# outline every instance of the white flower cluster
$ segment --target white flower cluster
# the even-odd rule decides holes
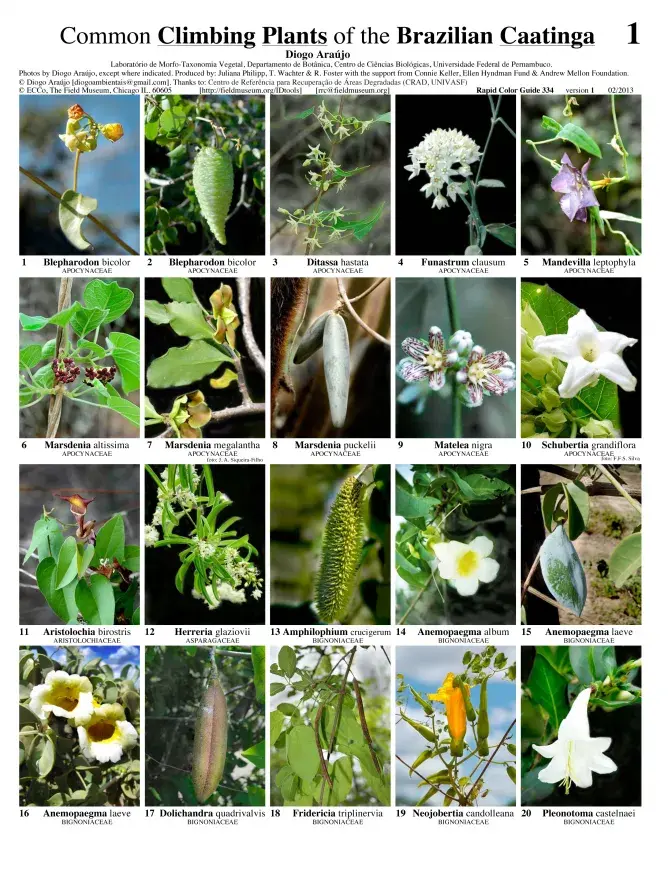
[[[458,194],[462,189],[462,182],[472,174],[470,164],[478,161],[481,156],[477,143],[459,130],[438,128],[425,135],[421,143],[410,150],[411,164],[404,167],[410,174],[411,179],[420,175],[424,169],[430,180],[420,189],[427,197],[434,196],[432,207],[439,209],[449,206],[448,197],[454,202]],[[453,180],[454,176],[462,176],[457,181]],[[443,190],[445,184],[445,196]]]
[[[221,553],[222,565],[233,580],[233,584],[216,576],[213,571],[209,571],[208,575],[210,583],[215,589],[218,600],[216,604],[208,602],[209,609],[214,610],[224,601],[234,604],[242,604],[246,602],[246,589],[251,589],[251,596],[256,600],[261,599],[263,578],[259,576],[258,569],[241,555],[235,547],[224,547]],[[204,599],[203,595],[194,587],[191,594],[198,599]],[[200,541],[199,545],[207,542]]]
[[[161,478],[164,483],[164,489],[157,489],[157,503],[150,525],[145,526],[144,534],[145,546],[150,547],[154,546],[159,540],[159,532],[157,527],[162,523],[164,504],[176,504],[184,511],[197,507],[198,503],[195,493],[188,489],[183,488],[177,481],[171,491],[168,485],[168,467],[161,472]],[[193,489],[197,488],[200,478],[198,473],[193,467],[191,472]]]

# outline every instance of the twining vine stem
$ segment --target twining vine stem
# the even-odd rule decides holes
[[[445,278],[444,281],[449,318],[449,331],[451,335],[460,329],[459,309],[457,304],[455,280],[451,278]],[[459,398],[457,390],[457,382],[453,376],[451,399],[452,419],[453,432],[452,436],[459,439],[462,435],[462,404]]]
[[[390,341],[375,331],[372,327],[368,326],[356,312],[352,306],[351,300],[349,300],[346,293],[341,278],[336,278],[338,290],[341,300],[352,317],[361,327],[367,334],[387,347],[391,346]]]
[[[474,791],[479,780],[483,778],[488,768],[499,750],[504,743],[512,729],[514,728],[516,720],[514,719],[505,732],[497,746],[488,759],[486,765],[480,773],[472,788],[467,796],[467,801],[469,801]]]

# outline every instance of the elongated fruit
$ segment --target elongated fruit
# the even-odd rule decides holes
[[[225,225],[231,202],[233,190],[233,169],[231,159],[228,153],[211,147],[204,147],[195,157],[193,171],[193,182],[200,210],[214,236],[222,246],[226,245]]]
[[[200,804],[206,801],[216,790],[222,777],[226,758],[228,719],[226,699],[216,673],[212,672],[198,714],[195,733],[192,775],[195,794]]]
[[[323,337],[326,321],[332,312],[328,311],[319,316],[308,328],[302,338],[295,352],[293,362],[298,365],[305,361],[321,347],[323,343]]]
[[[318,613],[321,620],[328,623],[336,620],[343,616],[347,610],[352,596],[355,578],[361,557],[362,543],[362,508],[365,485],[351,475],[343,482],[330,511],[323,535],[321,564],[316,583],[315,600]]]
[[[341,428],[345,422],[347,411],[350,374],[350,357],[348,333],[344,319],[338,314],[330,313],[325,323],[323,341],[323,354],[325,377],[332,421],[334,427]]]

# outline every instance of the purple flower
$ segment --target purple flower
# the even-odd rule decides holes
[[[554,191],[564,194],[560,200],[560,206],[571,222],[576,219],[585,222],[587,218],[587,208],[593,206],[600,206],[590,184],[587,174],[591,160],[587,161],[580,170],[573,165],[566,152],[561,159],[562,166],[559,172],[551,181],[551,186]]]
[[[409,337],[403,340],[402,347],[408,357],[402,360],[399,365],[399,375],[407,384],[428,379],[431,390],[440,390],[445,384],[445,371],[457,361],[458,354],[454,349],[446,350],[442,330],[434,325],[429,332],[429,341],[413,337]]]

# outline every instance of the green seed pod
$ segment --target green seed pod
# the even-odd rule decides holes
[[[410,725],[425,739],[432,743],[435,743],[435,736],[433,731],[426,726],[408,717],[404,713],[400,713],[402,719]]]
[[[480,696],[478,718],[476,730],[479,740],[487,740],[489,733],[489,725],[487,699],[487,679],[481,684],[480,691]]]
[[[193,181],[196,195],[201,212],[216,239],[222,246],[226,245],[225,225],[231,202],[233,191],[233,169],[231,159],[228,153],[211,147],[205,147],[198,152],[194,161],[193,174]]]
[[[470,723],[476,721],[476,712],[470,699],[469,692],[462,680],[459,680],[458,684],[463,698],[467,718]]]
[[[344,615],[352,597],[354,582],[360,560],[362,547],[362,505],[365,487],[361,482],[351,475],[343,482],[329,513],[323,535],[321,564],[315,587],[315,600],[319,617],[325,622],[333,622]]]
[[[325,323],[323,341],[323,349],[324,369],[333,426],[340,429],[344,424],[347,412],[350,374],[350,358],[348,332],[345,322],[339,314],[330,313]]]
[[[326,321],[332,312],[328,311],[319,316],[308,328],[304,334],[296,350],[293,361],[297,365],[302,363],[307,359],[321,347],[323,342],[323,337]]]
[[[489,747],[487,738],[482,738],[477,741],[477,752],[480,757],[487,757],[489,754]]]
[[[192,771],[192,779],[197,800],[203,804],[216,790],[222,777],[226,758],[228,718],[226,699],[218,678],[213,670],[200,706],[196,723]]]

